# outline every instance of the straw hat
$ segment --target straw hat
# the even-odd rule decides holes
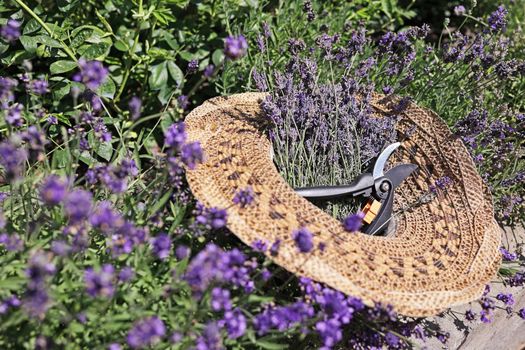
[[[265,123],[259,104],[267,95],[262,93],[245,93],[210,99],[191,112],[186,119],[188,139],[200,142],[205,154],[205,162],[187,173],[188,183],[196,198],[209,207],[227,208],[229,229],[249,246],[258,239],[271,243],[281,239],[279,252],[276,256],[266,253],[273,261],[296,275],[308,277],[348,294],[359,297],[368,305],[378,302],[392,305],[401,314],[412,316],[426,316],[435,314],[451,306],[465,303],[480,297],[486,285],[494,275],[500,263],[499,249],[501,232],[493,217],[493,208],[489,191],[478,174],[469,153],[460,140],[454,137],[444,122],[434,113],[409,102],[396,126],[400,135],[410,133],[409,137],[390,159],[390,166],[400,163],[416,163],[420,170],[406,179],[396,191],[394,210],[400,210],[410,203],[420,202],[436,179],[447,176],[453,181],[446,191],[439,191],[436,198],[406,211],[396,219],[396,227],[393,236],[381,237],[345,232],[341,223],[295,193],[279,174],[272,160],[272,146],[262,129]],[[293,240],[293,232],[305,226],[314,236],[314,249],[308,253],[301,253]],[[376,94],[371,100],[375,116],[379,117],[389,114],[397,100]],[[243,208],[232,203],[236,192],[250,186],[256,195],[253,203]],[[324,249],[317,249],[320,242],[326,245]]]

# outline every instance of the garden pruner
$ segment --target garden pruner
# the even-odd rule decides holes
[[[354,197],[362,197],[366,203],[362,209],[364,227],[361,232],[370,234],[374,234],[385,230],[392,215],[394,194],[395,190],[413,171],[417,169],[417,165],[411,164],[401,164],[396,166],[384,173],[385,166],[392,153],[401,145],[400,141],[389,145],[384,149],[375,161],[372,173],[367,172],[360,175],[349,185],[308,187],[295,189],[296,193],[307,199],[316,200],[323,200],[342,199],[349,196]]]

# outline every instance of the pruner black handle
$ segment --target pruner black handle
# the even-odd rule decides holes
[[[299,188],[295,189],[296,193],[308,199],[336,199],[350,195],[354,197],[361,196],[361,195],[367,197],[371,196],[374,186],[374,179],[372,174],[368,173],[364,173],[359,176],[349,185],[333,186],[323,186]]]
[[[388,221],[392,218],[393,206],[394,192],[395,191],[391,190],[386,193],[386,197],[381,202],[381,206],[377,215],[373,221],[363,229],[364,233],[370,234],[374,234],[379,233],[385,231],[388,225]]]

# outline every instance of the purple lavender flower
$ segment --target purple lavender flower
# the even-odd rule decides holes
[[[123,254],[128,254],[132,252],[133,248],[137,245],[144,243],[147,239],[145,230],[135,227],[132,223],[128,221],[124,221],[120,226],[112,228],[111,231],[105,233],[108,238],[107,244],[109,249],[114,257],[117,257]]]
[[[8,108],[5,120],[9,125],[16,127],[18,127],[22,125],[24,120],[22,116],[23,105],[19,103],[17,103]]]
[[[59,204],[65,197],[67,193],[67,182],[63,179],[55,175],[49,175],[44,181],[40,187],[40,197],[42,201],[47,205],[51,206]]]
[[[23,241],[18,234],[12,234],[10,235],[6,233],[2,233],[1,235],[0,233],[0,244],[4,245],[4,246],[7,251],[16,252],[23,250],[24,246],[24,242]]]
[[[234,249],[226,253],[213,244],[208,244],[203,250],[192,259],[188,267],[184,276],[184,280],[190,285],[195,295],[200,296],[208,287],[213,281],[224,282],[228,282],[244,288],[245,292],[250,292],[253,287],[253,282],[250,278],[250,272],[253,267],[245,266],[246,257],[238,250]]]
[[[196,343],[195,350],[219,350],[223,349],[221,336],[220,334],[220,330],[216,322],[212,322],[207,324],[204,330],[201,335],[197,338]]]
[[[51,125],[56,125],[58,124],[58,120],[56,116],[50,115],[47,118],[47,122]]]
[[[32,255],[29,261],[28,266],[26,270],[26,275],[29,279],[31,283],[36,284],[40,283],[44,281],[46,277],[54,275],[56,271],[55,265],[51,261],[51,256],[42,252],[37,252]]]
[[[211,78],[213,75],[215,70],[215,66],[211,64],[210,64],[206,66],[203,73],[204,77],[209,78]]]
[[[43,319],[48,309],[49,309],[51,300],[43,283],[34,284],[30,283],[25,293],[22,301],[22,305],[24,309],[30,316],[40,318],[38,319]]]
[[[496,297],[497,300],[502,301],[505,305],[510,306],[514,305],[515,301],[513,296],[512,293],[506,293],[508,294],[503,293],[499,293]]]
[[[224,44],[224,52],[226,56],[232,60],[237,60],[245,55],[248,47],[247,41],[243,35],[236,36],[229,36],[225,39]]]
[[[484,286],[486,287],[485,288],[483,292],[482,296],[487,296],[488,294],[489,292],[490,294],[491,288],[489,284],[488,284]]]
[[[434,184],[430,186],[430,190],[433,194],[438,192],[438,190],[444,191],[454,182],[451,178],[447,176],[444,176],[437,179]]]
[[[138,349],[143,348],[154,345],[159,342],[162,337],[164,337],[166,330],[164,323],[161,319],[156,316],[153,316],[137,321],[134,325],[129,331],[127,335],[127,342],[130,347],[134,349]]]
[[[86,100],[88,100],[92,107],[93,111],[98,112],[102,111],[103,107],[103,103],[100,97],[94,93],[88,90],[88,91],[85,92]]]
[[[64,257],[68,255],[71,251],[72,250],[70,245],[66,242],[61,240],[56,240],[52,242],[51,246],[51,250],[55,255]]]
[[[92,297],[101,297],[108,298],[113,296],[115,290],[114,283],[115,278],[114,273],[114,267],[109,264],[104,264],[99,272],[90,267],[85,270],[84,277],[86,292]]]
[[[256,239],[251,245],[254,250],[260,252],[264,252],[268,249],[268,245],[267,242],[263,241],[264,240]]]
[[[6,24],[1,27],[0,30],[0,35],[5,41],[10,42],[16,41],[20,36],[21,35],[20,31],[21,23],[13,19],[9,19]]]
[[[164,260],[169,257],[171,250],[171,240],[168,234],[164,233],[160,233],[152,239],[152,250],[154,255],[161,260]]]
[[[130,100],[128,104],[129,109],[132,120],[137,120],[140,116],[142,106],[142,102],[140,98],[136,96],[133,96]]]
[[[500,247],[500,251],[502,255],[504,261],[513,261],[517,259],[517,254],[515,253],[510,253],[509,251],[502,247]]]
[[[261,272],[261,279],[265,282],[266,282],[270,279],[272,275],[270,271],[268,269],[264,268]]]
[[[96,207],[90,215],[89,220],[92,226],[107,234],[113,230],[117,229],[121,227],[125,224],[125,221],[121,214],[117,212],[109,201],[101,201]]]
[[[253,202],[255,195],[252,188],[249,186],[243,189],[239,189],[236,193],[233,199],[233,203],[238,205],[242,208],[243,208],[249,205]]]
[[[90,192],[80,189],[76,189],[69,193],[65,198],[64,203],[64,207],[66,214],[71,222],[78,222],[86,219],[91,212],[92,204],[92,195]]]
[[[28,86],[29,90],[33,93],[39,95],[43,95],[49,92],[49,85],[47,81],[42,79],[37,79],[32,81],[28,84]]]
[[[451,333],[447,332],[438,331],[436,335],[437,339],[442,343],[445,344],[448,340],[450,336],[450,334]]]
[[[246,318],[243,314],[240,309],[236,308],[236,309],[229,311],[224,312],[224,319],[220,322],[226,327],[227,335],[228,333],[228,338],[232,339],[236,339],[244,335],[246,331],[247,327],[247,323]]]
[[[216,311],[227,310],[231,310],[232,306],[230,298],[230,291],[226,289],[218,288],[220,287],[216,287],[212,289],[210,303],[212,310]]]
[[[281,241],[282,240],[278,239],[277,240],[273,242],[270,248],[270,254],[275,257],[276,255],[277,257],[278,253]]]
[[[6,77],[0,77],[0,102],[5,101],[13,101],[14,99],[14,95],[13,91],[18,84],[17,80],[12,78]]]
[[[116,343],[113,343],[108,346],[108,350],[122,350],[122,346],[120,344]]]
[[[54,275],[56,271],[55,265],[51,261],[51,255],[38,251],[33,254],[29,260],[27,269],[26,270],[26,275],[28,279],[27,289],[24,295],[23,306],[27,313],[34,317],[43,318],[50,305],[50,300],[46,288],[46,282],[47,278]]]
[[[177,99],[177,103],[180,109],[184,110],[183,111],[187,110],[187,109],[189,105],[189,97],[185,95],[180,95]]]
[[[385,341],[389,348],[394,349],[398,348],[401,342],[399,337],[394,334],[390,332],[387,332],[386,336],[385,334]]]
[[[213,207],[211,208],[203,208],[201,212],[197,215],[196,220],[197,223],[206,227],[210,229],[217,229],[221,228],[225,226],[227,221],[227,214],[226,210]]]
[[[470,309],[465,312],[465,318],[467,321],[471,321],[475,320],[476,316],[476,314]]]
[[[464,6],[463,5],[459,5],[454,7],[453,11],[456,16],[461,16],[465,14],[466,12],[466,10]]]
[[[124,283],[128,282],[132,280],[135,274],[135,273],[132,267],[127,266],[123,268],[119,271],[118,278],[119,281]]]
[[[182,145],[186,142],[186,138],[187,136],[185,130],[185,124],[182,122],[177,122],[179,123],[172,124],[164,134],[165,138],[165,146],[176,149],[180,149]]]
[[[198,164],[202,163],[204,159],[204,155],[200,143],[198,141],[189,143],[183,145],[181,151],[181,157],[182,161],[189,169],[193,170]]]
[[[330,349],[335,345],[342,339],[342,335],[341,324],[337,320],[333,319],[327,320],[321,320],[316,323],[315,327],[323,342],[325,349]]]
[[[47,141],[43,132],[38,129],[35,125],[32,125],[27,128],[27,130],[19,134],[21,139],[25,142],[26,148],[28,149],[31,159],[36,159],[41,160],[42,154],[45,145]]]
[[[11,295],[5,299],[0,303],[0,315],[7,313],[7,311],[11,308],[18,308],[21,304],[21,302],[19,298],[15,295]]]
[[[259,35],[256,40],[257,48],[258,48],[260,53],[264,53],[266,51],[266,47],[265,38],[263,36]]]
[[[366,215],[362,212],[358,212],[360,213],[350,215],[344,219],[343,224],[344,229],[349,232],[357,232],[361,228],[363,224],[363,220],[365,216]]]
[[[194,59],[190,61],[189,62],[187,68],[187,74],[195,74],[197,71],[199,67],[199,63],[198,60]]]
[[[314,11],[313,13],[313,8],[311,0],[304,0],[303,7],[304,12],[307,14],[307,18],[308,22],[311,22],[316,19],[314,18],[316,17]]]
[[[387,95],[392,94],[394,90],[391,86],[384,86],[382,89],[383,93]]]
[[[506,16],[508,12],[503,5],[500,5],[495,11],[491,13],[488,19],[488,24],[492,32],[496,32],[503,31],[506,29],[507,19],[506,21]]]
[[[5,179],[10,183],[20,179],[24,170],[25,161],[27,160],[27,151],[21,147],[20,147],[9,140],[0,143],[0,166],[3,167]]]
[[[493,315],[492,310],[481,310],[480,313],[480,320],[484,323],[491,323],[493,320]]]
[[[102,85],[108,76],[109,72],[108,69],[103,66],[102,62],[98,61],[86,61],[83,57],[78,62],[80,70],[73,78],[73,80],[84,83],[88,89],[92,90],[96,90],[100,85]]]
[[[172,344],[176,344],[181,342],[183,338],[183,334],[179,332],[173,332],[170,337],[170,341]]]
[[[312,234],[307,228],[303,227],[293,233],[293,238],[297,247],[298,247],[299,251],[303,253],[306,253],[311,251],[313,247],[313,238]]]
[[[254,317],[253,322],[253,326],[258,335],[263,335],[269,332],[270,330],[275,329],[282,332],[296,325],[304,322],[314,316],[315,312],[313,307],[306,303],[300,301],[286,306],[273,307],[269,307],[259,314]]]
[[[191,251],[190,248],[184,245],[180,245],[176,247],[175,251],[175,255],[178,260],[182,260],[186,258],[190,255]]]

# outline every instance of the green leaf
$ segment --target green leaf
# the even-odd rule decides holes
[[[113,31],[110,24],[107,21],[99,12],[98,10],[95,10],[95,12],[98,18],[102,23],[106,29],[109,33],[113,33]]]
[[[96,159],[95,159],[90,155],[88,151],[83,151],[83,152],[79,154],[78,159],[84,163],[89,166],[91,166],[96,163]]]
[[[36,31],[41,27],[39,23],[34,19],[30,19],[26,24],[24,27],[23,32],[24,35],[30,34]]]
[[[70,34],[73,38],[71,41],[70,45],[72,48],[76,48],[80,46],[85,43],[86,39],[90,36],[93,30],[91,28],[84,26],[82,26],[77,28]]]
[[[46,35],[41,35],[31,36],[23,35],[20,37],[20,41],[26,50],[31,52],[35,52],[37,48],[38,44],[43,44],[49,47],[56,48],[62,48],[62,45],[56,40]]]
[[[392,9],[393,5],[391,1],[392,0],[381,0],[382,9],[385,14],[386,14],[388,18],[392,18]]]
[[[177,87],[180,87],[184,79],[184,74],[180,68],[176,65],[174,61],[168,61],[167,64],[169,72],[171,76],[175,81],[177,83]]]
[[[54,101],[60,101],[65,95],[69,94],[71,86],[69,82],[65,81],[58,83],[54,86],[52,92]]]
[[[167,83],[168,78],[167,63],[165,60],[164,62],[151,66],[150,69],[149,85],[152,90],[161,90]]]
[[[274,301],[274,298],[270,296],[264,296],[252,294],[250,294],[248,298],[248,302],[251,303],[269,303]]]
[[[257,8],[259,4],[258,0],[244,0],[245,4],[253,8]]]
[[[173,53],[170,51],[165,49],[152,47],[148,50],[148,54],[153,60],[157,59],[161,59],[166,60],[170,59],[173,57]]]
[[[109,52],[111,47],[111,43],[100,42],[102,43],[91,44],[93,45],[87,45],[83,46],[80,48],[78,50],[79,55],[89,60],[100,59],[104,58]]]
[[[34,37],[22,35],[19,39],[24,49],[30,52],[35,52],[37,48],[38,44],[37,40]]]
[[[173,192],[173,190],[170,190],[164,194],[151,208],[149,211],[149,216],[151,216],[158,211],[164,207],[164,206],[171,196]]]
[[[5,44],[1,42],[0,43],[0,55],[7,51],[9,49],[9,45]]]
[[[6,279],[0,280],[0,290],[18,290],[25,282],[26,284],[26,280],[25,278],[17,277],[12,277]]]
[[[114,96],[116,92],[116,86],[112,79],[108,76],[105,81],[98,87],[96,91],[99,96],[111,99],[113,99]]]
[[[224,58],[224,54],[223,50],[219,49],[218,49],[214,51],[212,55],[212,61],[215,66],[218,66],[223,62]]]
[[[129,46],[124,40],[120,39],[114,43],[114,47],[118,50],[124,52],[125,52],[129,51],[130,47]]]
[[[56,149],[53,153],[52,164],[53,168],[65,168],[67,165],[71,160],[69,152],[65,149]]]
[[[166,105],[170,100],[174,93],[175,92],[166,85],[160,90],[160,91],[158,95],[157,96],[158,100],[164,105]]]
[[[77,67],[77,63],[73,61],[69,60],[58,60],[60,61],[53,62],[50,66],[50,70],[51,74],[59,74],[67,72],[72,70],[76,68]]]
[[[281,350],[288,349],[288,345],[283,343],[275,343],[270,341],[262,340],[256,340],[256,345],[257,345],[264,349],[271,350]]]
[[[95,151],[98,155],[107,161],[109,161],[110,160],[113,153],[113,149],[111,143],[109,142],[98,142]]]

